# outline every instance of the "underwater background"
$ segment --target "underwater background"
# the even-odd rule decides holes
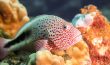
[[[110,19],[109,14],[110,16],[109,10],[110,12],[110,0],[20,0],[21,3],[25,5],[24,6],[27,8],[28,14],[30,17],[31,17],[43,14],[50,14],[59,16],[66,20],[71,21],[74,16],[78,13],[81,11],[79,9],[87,5],[92,4],[97,6],[99,10],[101,10],[105,16]]]

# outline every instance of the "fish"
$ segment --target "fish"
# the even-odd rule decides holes
[[[35,49],[37,50],[44,49],[53,50],[57,49],[64,50],[75,44],[81,40],[82,39],[81,32],[76,28],[71,24],[73,23],[68,22],[65,20],[57,16],[53,15],[41,15],[39,16],[38,16],[33,19],[22,27],[18,32],[15,38],[5,45],[5,47],[6,49],[8,46],[8,50],[13,51],[19,49],[24,46],[31,43],[35,44]],[[26,35],[25,39],[23,39],[19,38],[24,32],[30,32],[28,33],[30,34]],[[14,39],[15,40],[17,40],[19,39],[17,38],[21,39],[22,40],[17,42],[19,43],[15,43]]]

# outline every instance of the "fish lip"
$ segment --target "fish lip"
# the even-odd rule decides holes
[[[82,34],[79,34],[72,39],[74,39],[81,36],[82,38]]]
[[[74,45],[79,42],[82,38],[82,36],[83,35],[79,34],[73,38],[73,42],[71,43],[66,43],[70,45],[67,45],[65,48],[65,45],[62,49],[61,47],[61,50],[65,50],[70,47]]]
[[[71,46],[76,44],[82,39],[82,35],[81,34],[77,35],[77,36],[73,38],[73,44]]]

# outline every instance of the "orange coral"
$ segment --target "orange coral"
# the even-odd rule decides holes
[[[82,40],[81,41],[71,47],[66,50],[66,54],[68,54],[72,60],[73,64],[74,65],[91,65],[91,60],[89,54],[89,49],[86,43]]]
[[[12,37],[16,35],[16,33],[20,27],[26,23],[29,19],[27,15],[27,12],[24,6],[17,1],[19,0],[0,0],[0,28],[2,31],[3,32],[6,34],[8,34],[6,35]]]
[[[85,6],[85,7],[80,9],[81,13],[84,14],[90,13],[93,12],[101,13],[97,8],[97,7],[93,5],[88,5],[90,6]]]
[[[40,50],[42,51],[38,51],[36,54],[36,65],[45,65],[43,64],[48,65],[64,65],[64,60],[61,56],[53,55],[52,55],[50,51],[46,50]]]
[[[71,47],[65,50],[66,51],[62,50],[57,50],[51,51],[51,52],[46,50],[45,52],[45,50],[41,50],[37,52],[36,57],[36,65],[45,65],[43,64],[48,65],[91,65],[91,60],[89,54],[89,49],[86,43],[82,40],[81,41],[77,43]]]
[[[106,18],[107,17],[104,17],[101,13],[97,8],[97,7],[93,5],[89,5],[88,7],[87,5],[85,9],[85,7],[81,9],[81,13],[83,14],[87,13],[85,14],[91,14],[89,13],[95,12],[96,14],[93,19],[93,23],[88,27],[84,29],[85,28],[79,27],[78,28],[82,33],[84,39],[87,43],[89,47],[90,51],[89,50],[92,62],[92,65],[108,65],[110,64],[109,60],[110,62],[110,24]],[[83,11],[86,10],[86,12]]]

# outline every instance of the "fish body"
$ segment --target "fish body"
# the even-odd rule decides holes
[[[48,40],[48,45],[49,47],[53,46],[58,48],[61,49],[65,49],[72,45],[76,43],[77,41],[77,37],[80,37],[81,34],[79,30],[78,30],[74,27],[73,26],[71,23],[67,22],[61,18],[56,16],[50,15],[46,15],[42,16],[37,19],[35,19],[35,21],[39,21],[34,24],[33,25],[32,29],[33,33],[32,32],[33,36],[32,36],[35,40],[38,39],[36,40],[40,39],[39,40],[43,39]],[[79,38],[78,38],[79,41],[81,39]]]
[[[11,50],[14,50],[19,48],[25,45],[26,44],[27,44],[32,42],[36,44],[36,48],[40,47],[44,47],[43,46],[48,49],[60,49],[64,50],[69,47],[73,45],[81,40],[81,34],[79,30],[75,28],[72,24],[57,16],[51,15],[42,15],[38,16],[34,19],[30,21],[30,22],[24,25],[18,32],[15,38],[16,40],[23,32],[30,31],[30,34],[26,36],[28,36],[28,37],[20,42],[15,44],[11,46],[10,47]]]

